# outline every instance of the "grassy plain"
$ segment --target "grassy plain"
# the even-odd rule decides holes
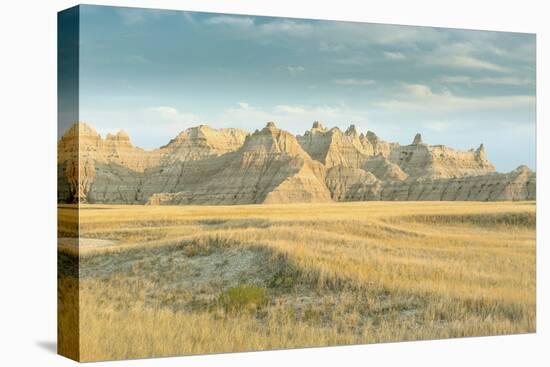
[[[69,320],[80,309],[80,359],[85,361],[175,355],[256,350],[535,332],[535,206],[532,202],[362,202],[320,204],[223,206],[125,206],[81,205],[79,258],[75,256],[75,247],[69,244],[60,245],[60,306]],[[59,234],[69,238],[76,218],[67,208],[60,208]],[[76,261],[80,261],[79,283],[68,269]],[[80,287],[78,309],[70,295],[75,287]]]

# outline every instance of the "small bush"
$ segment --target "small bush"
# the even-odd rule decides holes
[[[297,271],[290,269],[285,269],[280,271],[279,271],[273,275],[273,276],[269,281],[269,287],[283,290],[287,291],[293,288],[297,281],[299,274]]]
[[[203,239],[194,239],[190,241],[184,241],[182,244],[183,252],[185,256],[189,257],[202,256],[206,256],[211,255],[218,246],[212,239],[208,237],[209,238]]]
[[[193,242],[188,245],[184,247],[183,252],[187,257],[202,256],[206,256],[210,254],[211,254],[212,250],[210,246],[206,245],[197,242]]]
[[[220,295],[218,301],[221,307],[230,312],[239,312],[243,311],[254,312],[266,305],[268,301],[265,288],[252,285],[241,285],[243,286],[233,287],[226,290]]]

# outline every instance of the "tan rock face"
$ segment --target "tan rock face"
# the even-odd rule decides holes
[[[345,133],[335,127],[329,130],[323,127],[320,123],[316,122],[311,130],[306,131],[304,135],[297,137],[298,141],[304,150],[309,154],[311,158],[320,162],[328,168],[340,165],[347,167],[361,167],[368,158],[373,155],[375,150],[373,145],[363,136],[358,134],[354,125],[350,126]],[[374,143],[377,147],[378,142]]]
[[[326,184],[331,194],[332,199],[335,201],[353,201],[357,194],[356,192],[358,188],[365,186],[374,186],[380,181],[371,173],[359,168],[347,167],[340,165],[339,166],[335,166],[329,169],[326,178]]]
[[[364,163],[362,168],[366,171],[370,172],[379,179],[383,181],[402,181],[407,179],[408,175],[396,164],[392,163],[385,157],[381,154],[370,158]]]
[[[279,203],[368,200],[535,200],[536,175],[524,166],[507,174],[494,173],[494,166],[487,160],[483,144],[476,150],[458,151],[442,146],[424,144],[419,133],[411,144],[404,146],[384,141],[371,132],[361,135],[352,124],[344,133],[337,128],[328,129],[318,122],[302,136],[295,136],[279,128],[270,121],[264,128],[251,134],[238,129],[215,129],[202,125],[185,130],[163,147],[149,151],[133,146],[126,133],[108,134],[104,139],[89,125],[82,123],[73,125],[58,142],[58,201],[64,202],[116,203],[125,204],[226,204]]]
[[[159,200],[163,203],[178,204],[239,204],[330,201],[330,194],[324,183],[324,167],[310,158],[299,145],[294,136],[270,123],[263,129],[247,137],[241,149],[204,162],[209,167],[199,171],[191,167],[199,179],[183,180],[169,189],[174,194],[163,199],[154,196],[149,203]],[[193,176],[189,171],[189,167],[182,167],[183,177]]]
[[[399,143],[393,143],[387,142],[379,138],[375,133],[371,131],[367,131],[366,135],[360,134],[360,140],[365,150],[370,156],[374,156],[381,155],[386,157],[390,154],[391,150],[399,146]]]
[[[203,125],[189,129],[179,135],[167,145],[158,149],[147,151],[132,145],[127,134],[121,131],[116,134],[108,134],[104,140],[90,125],[79,123],[72,126],[58,142],[58,164],[64,195],[72,197],[63,201],[97,202],[106,203],[139,203],[145,201],[142,193],[145,182],[150,184],[144,187],[150,192],[163,189],[162,184],[165,180],[154,180],[155,174],[173,166],[175,162],[187,162],[220,155],[240,147],[248,133],[237,129],[223,129],[217,130]]]
[[[245,139],[248,134],[244,131],[239,129],[213,129],[205,125],[201,125],[186,130],[178,135],[175,139],[171,140],[167,145],[160,149],[165,151],[164,158],[168,164],[178,161],[183,162],[193,160],[193,161],[221,155],[239,149],[243,144]]]
[[[442,145],[429,145],[421,143],[421,137],[417,143],[405,146],[394,147],[388,156],[389,161],[398,165],[407,174],[412,177],[450,178],[485,174],[495,172],[495,168],[485,157],[484,150],[457,151]]]
[[[501,201],[524,200],[535,200],[536,190],[536,174],[523,165],[509,173],[493,173],[477,176],[469,176],[454,178],[420,178],[401,181],[386,181],[364,182],[358,180],[355,184],[351,183],[352,190],[348,191],[346,201],[378,200],[389,201]]]

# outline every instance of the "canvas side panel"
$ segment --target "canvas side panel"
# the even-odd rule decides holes
[[[79,34],[80,23],[79,6],[58,13],[58,157],[57,162],[58,182],[58,299],[57,318],[58,322],[57,343],[58,353],[69,358],[76,360],[80,360],[79,335],[79,254],[78,250],[79,222],[78,197],[79,137]]]

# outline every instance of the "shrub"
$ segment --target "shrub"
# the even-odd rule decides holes
[[[280,271],[279,271],[273,275],[273,276],[269,281],[269,287],[283,290],[287,291],[293,288],[297,281],[299,274],[297,271],[290,269],[285,269]]]
[[[265,288],[252,285],[240,285],[242,286],[233,287],[226,290],[220,295],[218,301],[221,307],[222,307],[229,312],[239,312],[243,311],[254,312],[266,305],[268,301]]]

